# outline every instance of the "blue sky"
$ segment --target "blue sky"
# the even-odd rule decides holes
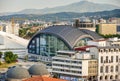
[[[84,1],[82,0],[0,0],[0,13],[5,12],[15,12],[25,9],[40,9],[48,7],[51,8],[49,7],[54,7],[58,6],[67,5],[75,2]],[[87,0],[95,3],[102,3],[107,4],[105,3],[110,4],[111,4],[119,6],[120,2],[120,0]]]

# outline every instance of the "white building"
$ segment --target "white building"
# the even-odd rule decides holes
[[[2,52],[11,51],[15,54],[18,54],[18,57],[23,58],[27,53],[27,46],[29,41],[19,37],[13,34],[11,34],[4,32],[0,31],[0,51]]]
[[[0,31],[1,31],[12,34],[19,35],[19,24],[15,24],[14,22],[13,26],[11,22],[5,22],[7,23],[2,23],[0,26]]]
[[[92,41],[88,41],[87,44],[90,45],[101,46],[104,47],[102,46],[107,46],[107,44],[106,40],[90,40]]]
[[[93,56],[95,55],[90,53],[84,52],[80,52],[76,53],[75,51],[58,51],[58,53],[57,51],[58,55],[53,57],[52,60],[52,67],[53,73],[54,73],[58,74],[61,79],[65,79],[69,81],[83,81],[92,80],[97,78],[97,60]]]
[[[58,55],[52,58],[53,59],[52,64],[53,73],[55,73],[59,74],[60,78],[74,81],[85,80],[92,81],[93,78],[98,81],[120,81],[120,47],[112,43],[120,40],[115,38],[113,39],[103,40],[89,41],[87,46],[76,48],[74,49],[77,51],[71,51],[73,52],[67,51],[57,51]],[[89,46],[89,45],[93,45],[91,46]]]
[[[88,43],[88,44],[92,45],[90,44],[97,46],[97,47],[90,48],[90,52],[95,52],[93,53],[97,54],[98,58],[98,81],[115,81],[113,80],[117,81],[120,81],[120,47],[113,44],[111,44],[110,40],[109,38],[109,42],[108,39],[105,43],[105,41],[93,41],[92,43],[92,41]],[[117,41],[116,40],[116,39],[113,40],[111,39],[113,41],[112,43]],[[108,43],[110,44],[107,44]]]
[[[120,58],[119,60],[120,56],[120,47],[100,47],[96,50],[98,50],[98,58],[99,56],[98,61],[98,80],[101,81],[109,81],[118,80],[119,81],[120,79]]]

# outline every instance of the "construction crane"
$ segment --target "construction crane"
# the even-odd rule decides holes
[[[13,35],[14,33],[15,21],[18,20],[25,20],[25,18],[16,18],[12,17],[11,20],[12,32]]]

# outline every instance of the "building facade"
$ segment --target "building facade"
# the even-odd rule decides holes
[[[120,79],[120,48],[118,47],[99,47],[98,50],[99,50],[98,57],[99,57],[98,60],[98,66],[99,64],[98,69],[99,69],[98,72],[98,80],[101,81],[111,81],[115,80],[119,81]]]
[[[14,26],[11,22],[8,22],[0,24],[0,31],[1,31],[12,34],[19,35],[19,24],[14,24]]]
[[[117,28],[116,24],[99,24],[98,26],[98,30],[99,34],[106,35],[112,34],[110,35],[114,34],[117,34]]]
[[[74,24],[74,28],[75,27],[82,29],[87,29],[93,31],[95,31],[96,27],[94,26],[97,25],[88,18],[79,18],[81,19],[76,19]]]
[[[95,54],[86,53],[88,52],[80,52],[76,53],[75,51],[59,51],[57,52],[58,54],[59,55],[52,57],[52,66],[53,74],[58,74],[58,75],[61,79],[65,79],[71,81],[85,81],[90,80],[88,81],[96,80],[97,78],[97,59],[94,58],[96,57],[91,57]]]
[[[78,29],[70,26],[64,26],[60,25],[62,26],[52,26],[45,29],[36,33],[32,38],[29,43],[27,48],[28,48],[29,57],[32,58],[34,58],[36,60],[50,61],[50,58],[56,55],[56,51],[61,50],[72,50],[76,47],[81,46],[83,46],[87,44],[87,41],[96,39],[100,39],[101,37],[97,34],[94,32],[87,30]]]
[[[100,41],[95,41],[91,42],[94,46],[94,44],[98,47],[90,48],[90,52],[95,52],[93,53],[97,54],[98,62],[98,81],[115,81],[113,80],[118,81],[120,80],[120,47],[115,45],[114,46],[113,42],[109,42],[107,39],[106,43],[104,40],[104,42],[99,40]],[[108,44],[111,43],[112,43],[112,44]]]

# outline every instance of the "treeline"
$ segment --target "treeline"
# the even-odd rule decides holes
[[[111,34],[105,35],[99,34],[104,38],[112,38],[116,37],[120,38],[120,34]]]

